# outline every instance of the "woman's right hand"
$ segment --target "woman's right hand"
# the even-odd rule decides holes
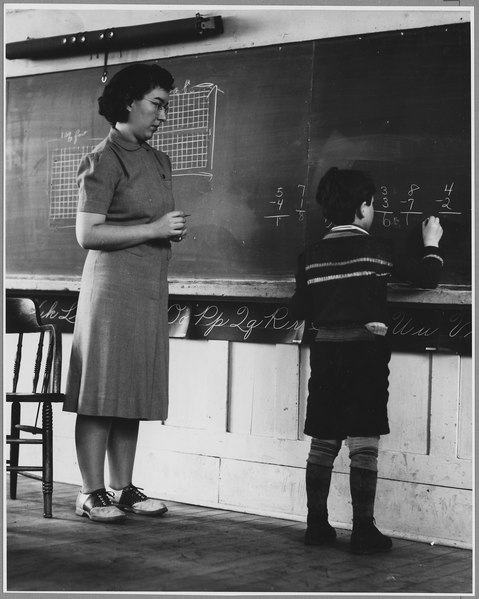
[[[152,228],[153,238],[167,239],[178,238],[184,234],[186,223],[185,213],[181,211],[173,211],[164,215],[157,220],[150,223],[150,227]]]
[[[431,216],[422,222],[422,231],[424,246],[434,246],[438,247],[441,238],[443,234],[443,230],[438,217]]]

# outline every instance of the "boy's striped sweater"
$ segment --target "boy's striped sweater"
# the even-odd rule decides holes
[[[318,327],[348,329],[374,322],[388,324],[389,319],[387,304],[387,284],[394,275],[399,280],[409,282],[412,286],[426,288],[435,288],[439,282],[443,263],[442,252],[436,247],[424,247],[422,259],[416,260],[397,255],[391,241],[369,235],[366,231],[354,225],[336,226],[321,240],[311,245],[299,256],[296,277],[296,290],[292,300],[292,311],[295,316],[312,322]]]

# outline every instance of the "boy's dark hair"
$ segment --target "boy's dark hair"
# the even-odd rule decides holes
[[[172,75],[165,69],[155,64],[134,64],[124,68],[113,76],[111,80],[105,87],[103,94],[98,98],[99,114],[105,117],[110,124],[114,126],[118,122],[127,122],[128,116],[127,107],[135,100],[140,100],[149,92],[156,87],[160,87],[169,93],[174,88],[174,81]]]
[[[316,197],[317,202],[322,208],[324,217],[328,220],[337,225],[351,224],[354,221],[355,215],[359,215],[359,209],[363,202],[365,202],[370,205],[376,189],[372,181],[369,176],[361,171],[353,170],[340,170],[336,167],[331,167],[322,178],[318,186]]]

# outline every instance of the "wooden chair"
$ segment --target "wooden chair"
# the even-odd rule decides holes
[[[10,455],[7,461],[7,470],[10,474],[10,498],[16,500],[17,490],[17,478],[18,472],[26,471],[30,472],[35,471],[41,472],[44,501],[44,517],[52,518],[53,466],[53,431],[52,402],[64,402],[64,395],[60,392],[61,384],[61,366],[62,354],[61,333],[52,324],[42,325],[38,303],[32,299],[7,297],[6,302],[6,313],[5,330],[7,334],[18,334],[18,339],[14,366],[12,392],[6,392],[6,401],[11,403],[11,426],[7,441],[10,446]],[[32,366],[33,386],[31,393],[17,392],[17,388],[22,360],[22,348],[25,334],[36,333],[38,337],[38,343],[35,360]],[[19,449],[21,444],[38,444],[42,446],[42,466],[19,465]],[[21,424],[21,402],[38,403],[36,420],[34,425]],[[48,340],[46,358],[43,357],[45,336]],[[41,377],[41,391],[37,392],[38,384]],[[37,422],[41,411],[42,418],[41,425]],[[21,432],[28,433],[27,437],[21,436]]]

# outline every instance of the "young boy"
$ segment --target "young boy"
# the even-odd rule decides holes
[[[333,543],[337,533],[328,521],[327,501],[333,465],[343,440],[347,439],[351,463],[350,485],[353,513],[353,525],[350,544],[353,553],[364,554],[386,551],[392,547],[392,541],[375,527],[373,516],[377,479],[377,465],[379,436],[389,433],[387,410],[390,351],[386,337],[388,325],[387,284],[393,274],[417,287],[436,288],[444,262],[438,246],[443,231],[438,218],[431,216],[422,223],[424,248],[422,260],[406,261],[395,255],[392,242],[369,235],[374,216],[373,197],[376,189],[369,177],[360,171],[340,170],[334,167],[327,172],[320,182],[316,197],[323,210],[323,216],[334,224],[323,239],[310,245],[299,257],[292,307],[295,316],[312,322],[317,330],[310,354],[311,375],[309,381],[305,434],[312,437],[306,470],[306,482],[308,514],[305,542],[308,546]]]

